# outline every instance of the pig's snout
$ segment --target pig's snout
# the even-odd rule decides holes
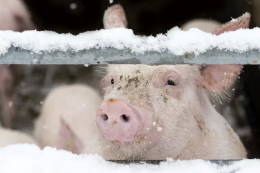
[[[141,121],[142,121],[137,111],[136,111],[125,103],[123,101],[115,99],[110,99],[103,101],[103,102],[99,107],[97,111],[96,120],[97,125],[100,130],[105,138],[110,141],[130,142],[133,141],[134,137],[140,132],[141,125]]]

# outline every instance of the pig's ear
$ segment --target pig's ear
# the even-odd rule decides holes
[[[201,67],[201,80],[200,82],[201,86],[212,92],[221,92],[229,88],[235,81],[240,73],[242,66],[243,65],[207,65],[203,67]]]
[[[107,29],[120,27],[127,28],[127,21],[126,17],[125,12],[122,6],[118,4],[116,4],[107,9],[104,14],[103,21],[104,29]]]
[[[223,65],[219,64],[221,65],[207,65],[201,68],[201,75],[202,77],[200,82],[202,86],[210,91],[215,92],[220,92],[229,88],[234,82],[240,73],[242,66],[243,65]],[[245,14],[238,18],[239,19],[234,19],[231,21],[217,28],[213,31],[213,34],[218,35],[219,35],[225,32],[238,30],[239,29],[244,29],[249,27],[250,18],[250,14],[249,13],[245,13]]]
[[[222,25],[221,26],[216,28],[212,33],[212,34],[219,35],[225,32],[238,30],[239,29],[244,29],[249,27],[250,20],[251,16],[249,13],[246,13],[244,14],[240,17],[236,19],[234,19],[227,23]]]
[[[58,136],[58,147],[59,149],[68,150],[75,154],[80,154],[84,147],[83,143],[82,142],[71,129],[65,121],[61,118],[60,127]]]

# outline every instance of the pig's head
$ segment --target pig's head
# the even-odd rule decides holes
[[[106,140],[111,141],[112,145],[120,145],[120,149],[128,154],[132,157],[142,157],[140,153],[145,153],[145,151],[155,150],[157,152],[161,151],[163,154],[163,159],[167,157],[168,152],[162,152],[163,149],[172,149],[170,156],[178,156],[190,142],[199,136],[202,131],[203,126],[200,122],[205,114],[210,114],[214,109],[210,103],[207,96],[207,92],[220,92],[227,89],[235,80],[240,71],[241,66],[210,66],[202,67],[195,65],[162,65],[158,66],[142,65],[109,65],[107,74],[102,81],[102,86],[105,91],[103,103],[98,107],[96,118],[97,125]]]
[[[155,159],[164,159],[169,156],[176,157],[195,140],[199,139],[201,134],[205,133],[203,130],[204,122],[202,118],[215,111],[208,98],[208,93],[220,93],[227,90],[234,82],[240,73],[241,65],[208,65],[204,66],[196,65],[161,65],[157,66],[145,65],[108,65],[107,73],[100,84],[104,91],[104,100],[97,110],[96,119],[97,125],[106,141],[112,146],[109,153],[117,153],[118,158],[135,158],[144,159],[148,157],[151,159],[151,155],[155,156]],[[215,30],[213,34],[219,34],[224,32],[248,27],[250,15],[246,14],[237,20],[226,24]],[[114,9],[110,7],[110,16],[113,11],[122,10],[121,6]],[[109,24],[111,29],[114,23],[120,23],[115,21]],[[114,146],[115,152],[112,151]]]

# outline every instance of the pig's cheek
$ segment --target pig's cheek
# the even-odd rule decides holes
[[[172,86],[165,86],[165,93],[166,95],[174,98],[179,100],[181,96],[181,90],[180,92],[179,88]]]
[[[156,88],[160,88],[164,86],[164,84],[161,80],[157,80],[153,82],[154,87]]]

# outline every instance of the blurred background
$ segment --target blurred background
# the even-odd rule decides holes
[[[159,1],[153,0],[93,0],[24,0],[25,3],[38,30],[49,30],[61,33],[67,33],[78,34],[86,31],[97,30],[103,28],[102,20],[104,12],[107,8],[113,4],[120,3],[125,8],[129,28],[133,29],[134,33],[140,35],[155,35],[161,33],[165,33],[174,26],[180,26],[189,20],[197,18],[212,19],[224,23],[234,18],[241,16],[244,12],[250,12],[252,16],[250,26],[251,28],[260,26],[260,0],[163,0]],[[99,80],[94,73],[94,66],[86,67],[82,65],[50,65],[46,66],[42,65],[19,65],[16,70],[16,74],[14,86],[14,92],[13,96],[14,100],[12,104],[17,108],[15,115],[14,124],[13,128],[21,130],[30,134],[33,127],[33,122],[38,115],[42,104],[45,97],[52,88],[62,84],[75,83],[83,83],[88,84],[96,88]],[[260,73],[260,69],[258,65],[246,65],[234,90],[234,96],[231,101],[227,101],[222,104],[216,103],[216,108],[227,120],[242,140],[248,152],[248,158],[260,158]]]

